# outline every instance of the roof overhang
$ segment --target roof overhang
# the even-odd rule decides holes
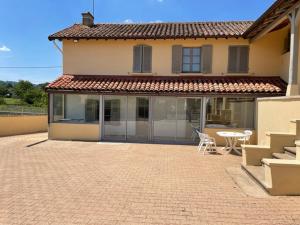
[[[46,87],[46,91],[50,93],[82,93],[110,95],[142,95],[185,96],[214,96],[218,95],[235,96],[250,96],[254,97],[281,96],[285,96],[287,85],[280,77],[260,77],[238,76],[144,76],[98,75],[63,75]]]
[[[300,1],[298,0],[278,0],[258,19],[255,22],[249,29],[245,32],[244,37],[250,39],[250,43],[262,37],[268,33],[273,30],[278,26],[283,23],[288,19],[288,15],[295,9],[300,7]]]

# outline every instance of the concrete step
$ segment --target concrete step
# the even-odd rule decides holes
[[[296,147],[284,147],[285,153],[290,155],[296,157]]]
[[[294,160],[296,159],[295,154],[293,157],[291,154],[285,153],[274,153],[272,154],[273,158],[279,159],[290,160]]]
[[[242,164],[241,167],[247,174],[259,184],[262,188],[268,192],[271,188],[265,182],[265,175],[264,166],[247,166]]]

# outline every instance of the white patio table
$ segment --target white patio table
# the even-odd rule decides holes
[[[216,133],[218,134],[218,135],[225,138],[226,143],[225,150],[228,150],[228,155],[231,151],[235,151],[238,155],[241,155],[240,151],[238,151],[237,142],[239,138],[243,138],[247,136],[246,134],[238,132],[233,132],[221,131]]]

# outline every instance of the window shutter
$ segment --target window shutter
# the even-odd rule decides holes
[[[134,73],[138,73],[142,72],[142,56],[143,46],[139,45],[133,47],[133,71]]]
[[[143,46],[143,53],[142,72],[144,73],[151,73],[152,71],[152,47],[150,46],[145,46],[147,45]]]
[[[201,72],[204,73],[211,73],[212,71],[212,45],[203,45],[201,49]]]
[[[180,45],[173,45],[172,48],[172,73],[176,73],[177,74],[182,72],[182,46]]]
[[[231,46],[229,47],[228,64],[228,73],[236,73],[238,69],[237,67],[238,63],[238,47],[236,46]]]
[[[239,56],[239,72],[242,73],[248,73],[249,69],[249,47],[247,46],[243,46],[239,48],[240,53]]]

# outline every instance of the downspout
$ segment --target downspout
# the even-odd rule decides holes
[[[56,42],[54,39],[53,41],[52,41],[55,47],[59,50],[62,55],[63,53],[63,51]]]

